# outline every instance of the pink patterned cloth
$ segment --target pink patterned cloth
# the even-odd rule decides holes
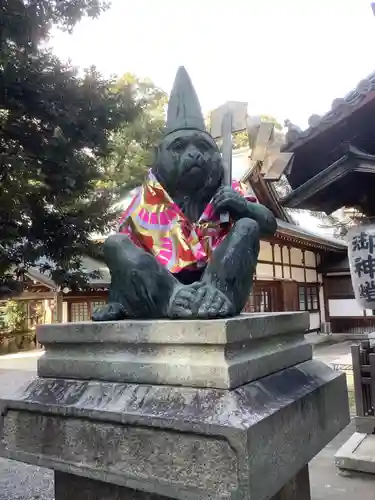
[[[119,225],[119,232],[127,234],[134,244],[152,254],[164,266],[172,273],[177,273],[184,269],[202,267],[206,265],[212,253],[224,239],[233,225],[233,220],[226,224],[221,224],[219,217],[215,214],[212,202],[207,205],[197,223],[191,223],[150,171],[145,183],[138,189],[130,204],[121,217]],[[256,197],[246,195],[246,186],[234,180],[232,187],[250,202],[257,202]]]

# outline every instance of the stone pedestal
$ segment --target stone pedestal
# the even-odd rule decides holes
[[[101,482],[75,475],[55,471],[55,499],[60,500],[71,500],[76,498],[79,491],[79,500],[163,500],[167,497],[146,492],[118,486],[114,484]],[[310,494],[309,471],[307,465],[270,500],[310,500]]]
[[[355,432],[345,444],[340,448],[336,454],[335,459],[336,466],[341,470],[371,474],[375,474],[375,435]]]
[[[277,493],[271,500],[310,500],[310,491],[309,470],[307,465],[302,470]]]
[[[246,314],[234,319],[209,321],[143,321],[93,324],[89,323],[43,326],[38,333],[38,339],[47,349],[39,364],[39,377],[2,403],[3,417],[2,456],[54,469],[56,481],[56,500],[75,498],[86,500],[158,499],[164,497],[179,499],[309,500],[307,463],[350,422],[345,377],[311,358],[311,347],[304,341],[304,332],[308,326],[308,315],[303,313]]]

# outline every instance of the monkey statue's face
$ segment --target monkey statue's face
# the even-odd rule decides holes
[[[220,153],[216,144],[212,137],[207,133],[195,130],[180,130],[167,135],[161,142],[156,152],[156,160],[152,170],[172,199],[193,198],[209,201],[223,182],[224,171]]]

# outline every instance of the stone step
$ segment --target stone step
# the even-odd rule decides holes
[[[38,361],[38,373],[39,377],[63,378],[149,384],[232,389],[312,358],[312,349],[303,336],[309,325],[308,313],[283,313],[247,314],[223,320],[179,321],[162,320],[154,321],[129,321],[94,323],[90,322],[48,325],[42,325],[37,332],[38,341],[45,347],[45,352]]]

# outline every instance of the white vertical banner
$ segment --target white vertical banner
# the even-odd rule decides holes
[[[353,287],[356,299],[363,309],[375,309],[375,224],[368,224],[352,228],[348,233],[347,239],[348,243],[348,257]]]

